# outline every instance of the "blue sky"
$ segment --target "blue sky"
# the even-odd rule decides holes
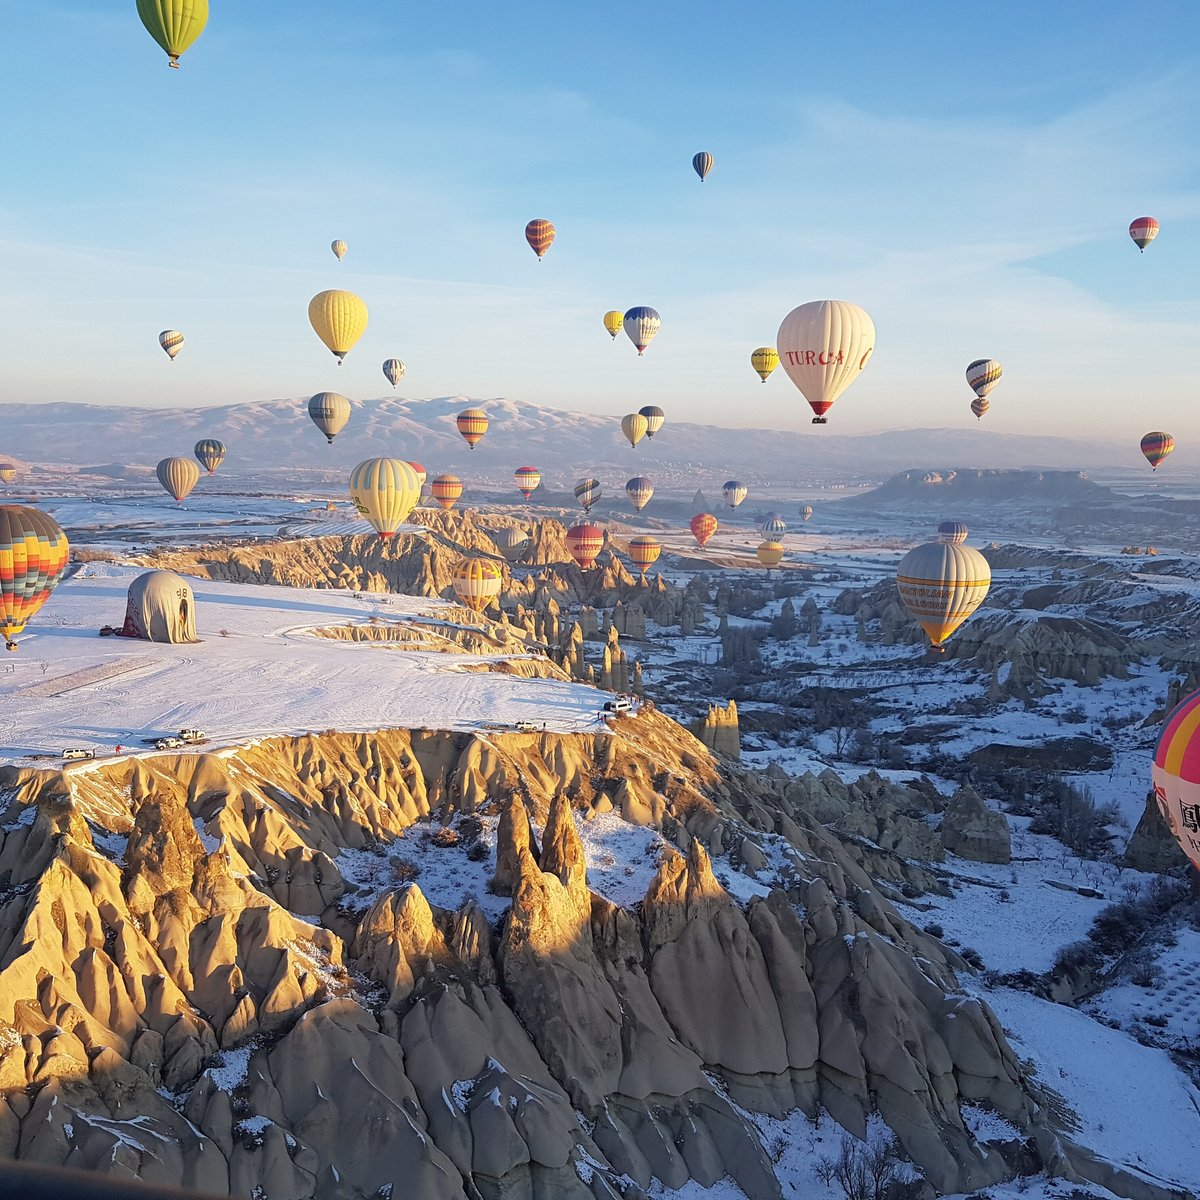
[[[1148,20],[1126,6],[956,3],[559,5],[524,8],[471,2],[418,6],[379,0],[213,0],[209,28],[175,73],[138,22],[133,0],[6,2],[0,73],[7,94],[0,215],[4,399],[193,406],[338,390],[357,398],[385,393],[380,361],[395,354],[409,365],[399,394],[500,396],[616,415],[652,402],[681,417],[724,424],[806,426],[809,409],[780,371],[762,388],[747,361],[795,304],[831,296],[855,301],[872,313],[879,336],[873,363],[834,409],[830,432],[970,423],[966,362],[996,356],[1007,368],[986,421],[995,430],[1099,433],[1135,439],[1152,426],[1200,439],[1193,354],[1200,340],[1200,5],[1159,3]],[[371,307],[371,328],[340,370],[306,324],[308,297],[335,285],[355,289]],[[602,330],[604,310],[653,304],[664,328],[643,359]],[[559,239],[540,265],[523,241],[523,225],[533,216],[555,221]],[[1163,221],[1160,239],[1140,257],[1125,232],[1130,219],[1147,213]],[[173,366],[156,346],[160,328],[183,329],[189,344]],[[717,160],[702,186],[689,161],[702,148]],[[327,249],[334,236],[351,246],[341,265]]]

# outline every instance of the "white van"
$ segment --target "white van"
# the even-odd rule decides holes
[[[63,760],[85,760],[94,759],[95,755],[95,751],[91,749],[75,748],[63,749],[61,756]]]

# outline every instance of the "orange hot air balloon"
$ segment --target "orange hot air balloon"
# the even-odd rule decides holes
[[[690,529],[698,545],[703,547],[718,529],[718,520],[711,513],[699,513],[690,520]]]
[[[540,484],[542,476],[537,468],[529,466],[518,467],[514,475],[516,486],[522,493],[527,501]]]
[[[525,236],[527,241],[536,254],[539,262],[554,242],[556,234],[555,226],[547,220],[541,219],[537,219],[529,221],[525,228]]]
[[[463,493],[463,485],[461,480],[458,476],[451,474],[443,474],[434,478],[430,484],[431,494],[438,505],[444,510],[450,511]]]
[[[40,510],[22,506],[0,506],[0,633],[9,651],[17,651],[15,637],[44,604],[65,573],[70,551],[67,538],[58,523]]]
[[[569,553],[580,568],[584,570],[589,569],[595,562],[597,556],[604,547],[604,532],[598,527],[589,523],[583,523],[567,529],[566,542]]]
[[[489,428],[489,418],[483,410],[478,408],[469,408],[462,411],[456,418],[456,425],[459,432],[471,449],[483,438]]]
[[[1141,440],[1140,447],[1143,454],[1154,471],[1175,448],[1175,440],[1170,434],[1159,431],[1147,433]]]
[[[980,605],[988,593],[991,576],[988,561],[980,552],[964,544],[938,541],[919,546],[908,552],[897,567],[897,585],[901,600],[925,631],[934,650],[941,651],[944,643]]]
[[[628,544],[628,553],[644,580],[647,571],[659,558],[663,547],[657,538],[643,535],[632,538]]]
[[[756,555],[760,564],[770,569],[778,565],[783,558],[785,553],[784,545],[775,540],[765,540],[756,548]]]
[[[472,559],[462,564],[453,578],[452,582],[456,595],[463,604],[477,612],[481,612],[487,608],[500,593],[503,581],[501,569],[492,562],[480,559]]]

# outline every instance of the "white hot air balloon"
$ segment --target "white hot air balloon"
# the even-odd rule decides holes
[[[875,343],[875,328],[869,315],[857,305],[837,300],[809,302],[792,310],[783,320],[777,336],[777,348],[780,364],[793,383],[804,395],[814,413],[813,424],[826,424],[826,413],[838,398],[859,376],[872,355]]]

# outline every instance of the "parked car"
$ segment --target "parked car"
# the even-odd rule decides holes
[[[201,730],[194,728],[185,728],[178,731],[178,737],[183,742],[189,744],[207,741],[207,735]]]
[[[172,736],[157,739],[154,743],[154,748],[160,750],[175,749],[182,748],[184,744],[178,737]]]
[[[604,703],[603,707],[605,712],[627,712],[632,709],[632,705],[629,699],[623,696],[619,696],[614,699]]]
[[[525,732],[530,732],[537,731],[539,728],[535,722],[527,720],[520,720],[515,723],[514,727],[516,731]]]
[[[63,749],[61,756],[64,760],[86,760],[95,758],[95,751],[91,749],[75,748]]]

